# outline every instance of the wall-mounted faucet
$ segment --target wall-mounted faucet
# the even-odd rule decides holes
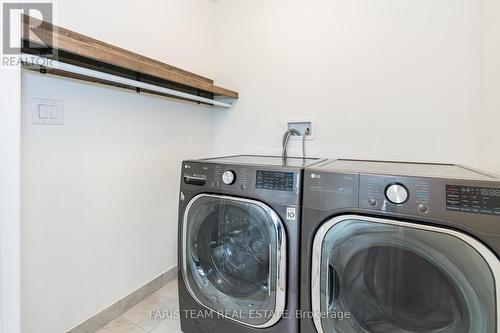
[[[286,130],[283,136],[282,145],[282,157],[284,161],[286,161],[287,155],[287,148],[290,136],[292,135],[296,135],[300,136],[302,135],[299,131],[294,128],[289,128],[291,129]],[[303,154],[304,156],[304,152],[303,150]]]

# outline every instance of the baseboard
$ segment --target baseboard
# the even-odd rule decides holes
[[[176,279],[178,268],[175,266],[130,294],[124,297],[113,304],[72,329],[66,333],[94,333],[108,323],[115,319],[128,310],[158,290],[166,284]]]

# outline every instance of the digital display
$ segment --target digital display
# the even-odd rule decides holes
[[[265,189],[283,191],[294,191],[294,172],[289,172],[267,171],[258,170],[256,178],[256,189]]]
[[[492,188],[474,187],[451,185],[446,185],[446,198],[447,210],[454,211],[480,214],[495,215],[500,216],[500,188]]]

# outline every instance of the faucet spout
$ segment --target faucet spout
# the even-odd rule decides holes
[[[296,135],[300,136],[302,135],[298,130],[294,128],[289,128],[291,129],[286,130],[283,136],[282,145],[282,155],[283,163],[286,163],[287,155],[287,148],[290,136],[292,135]]]

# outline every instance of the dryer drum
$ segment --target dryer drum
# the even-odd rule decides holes
[[[342,277],[344,288],[342,293],[345,306],[350,310],[354,318],[364,326],[367,331],[375,333],[390,332],[397,329],[409,332],[442,332],[465,333],[469,332],[469,316],[466,302],[457,285],[438,267],[423,257],[408,250],[392,246],[375,246],[359,251],[346,263]]]
[[[349,312],[351,316],[346,321],[328,317],[315,322],[321,333],[331,332],[362,333],[488,333],[496,332],[495,280],[489,264],[475,247],[443,228],[434,228],[408,223],[394,224],[389,220],[358,216],[334,218],[324,224],[315,239],[312,278],[319,277],[318,283],[312,282],[313,310],[329,313]]]

